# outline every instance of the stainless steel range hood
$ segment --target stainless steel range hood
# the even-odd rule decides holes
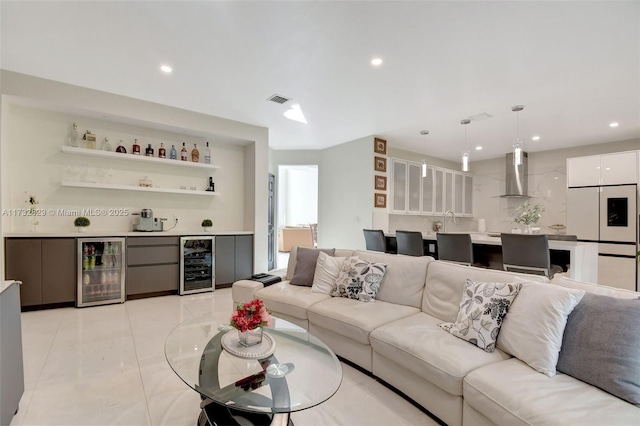
[[[518,166],[514,166],[513,153],[506,154],[506,177],[505,194],[500,196],[503,198],[529,198],[528,191],[528,153],[522,151],[522,164]]]

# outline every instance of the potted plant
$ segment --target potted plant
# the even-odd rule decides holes
[[[212,220],[208,219],[204,219],[201,224],[202,227],[205,232],[209,232],[210,231],[212,226],[213,226]]]
[[[525,225],[528,234],[531,234],[531,225],[535,224],[539,221],[545,209],[540,204],[532,205],[527,200],[524,204],[516,208],[516,216],[513,221],[516,223]]]
[[[230,325],[234,328],[238,330],[238,340],[241,345],[247,347],[262,343],[263,327],[269,327],[272,322],[272,318],[261,299],[254,299],[251,301],[237,306],[236,310],[233,314],[230,321]]]
[[[90,221],[87,217],[81,216],[80,217],[76,217],[74,221],[74,226],[77,228],[78,232],[82,232],[82,233],[86,232],[86,227],[90,226]]]

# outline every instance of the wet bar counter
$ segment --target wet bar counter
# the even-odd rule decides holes
[[[550,235],[549,244],[551,263],[562,267],[572,279],[593,283],[597,283],[598,275],[598,249],[597,244],[572,241],[554,240]],[[476,261],[489,265],[489,268],[503,270],[501,240],[499,236],[490,236],[485,233],[470,233],[473,245],[474,257]],[[437,258],[437,238],[435,233],[423,233],[425,254]],[[396,246],[395,233],[386,233],[387,244],[391,251],[395,251]]]

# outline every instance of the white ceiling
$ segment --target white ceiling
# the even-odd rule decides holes
[[[465,147],[462,119],[485,112],[495,117],[467,125],[472,160],[501,157],[509,150],[516,136],[516,115],[510,108],[518,103],[526,106],[520,114],[520,135],[528,152],[640,138],[640,1],[463,2],[443,1],[404,2],[396,1],[362,2],[297,1],[251,2],[246,1],[28,2],[0,1],[1,68],[267,127],[272,149],[320,149],[374,134],[388,140],[392,146],[458,162]],[[290,121],[282,115],[290,104],[280,105],[265,100],[275,93],[293,98],[302,108],[309,124]],[[379,69],[370,65],[370,60],[379,55],[385,62]],[[162,63],[175,68],[170,76],[158,71]],[[607,124],[617,120],[621,125],[613,130]],[[431,130],[425,141],[418,131]],[[530,139],[535,133],[542,138],[535,143]],[[481,152],[472,149],[482,144]]]

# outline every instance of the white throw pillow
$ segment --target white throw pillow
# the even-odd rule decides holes
[[[324,252],[320,252],[318,257],[315,271],[312,286],[312,292],[317,293],[330,294],[336,286],[335,282],[339,274],[346,257],[336,257],[330,256]]]
[[[549,284],[527,282],[522,285],[518,295],[513,302],[503,322],[497,341],[497,347],[521,360],[536,370],[550,377],[556,375],[556,367],[568,316],[586,293],[582,290],[569,289]]]
[[[442,323],[438,324],[441,328],[455,336],[471,343],[488,352],[494,352],[496,341],[503,321],[521,286],[521,283],[498,283],[476,282],[468,278],[465,283],[457,319],[454,323]]]

